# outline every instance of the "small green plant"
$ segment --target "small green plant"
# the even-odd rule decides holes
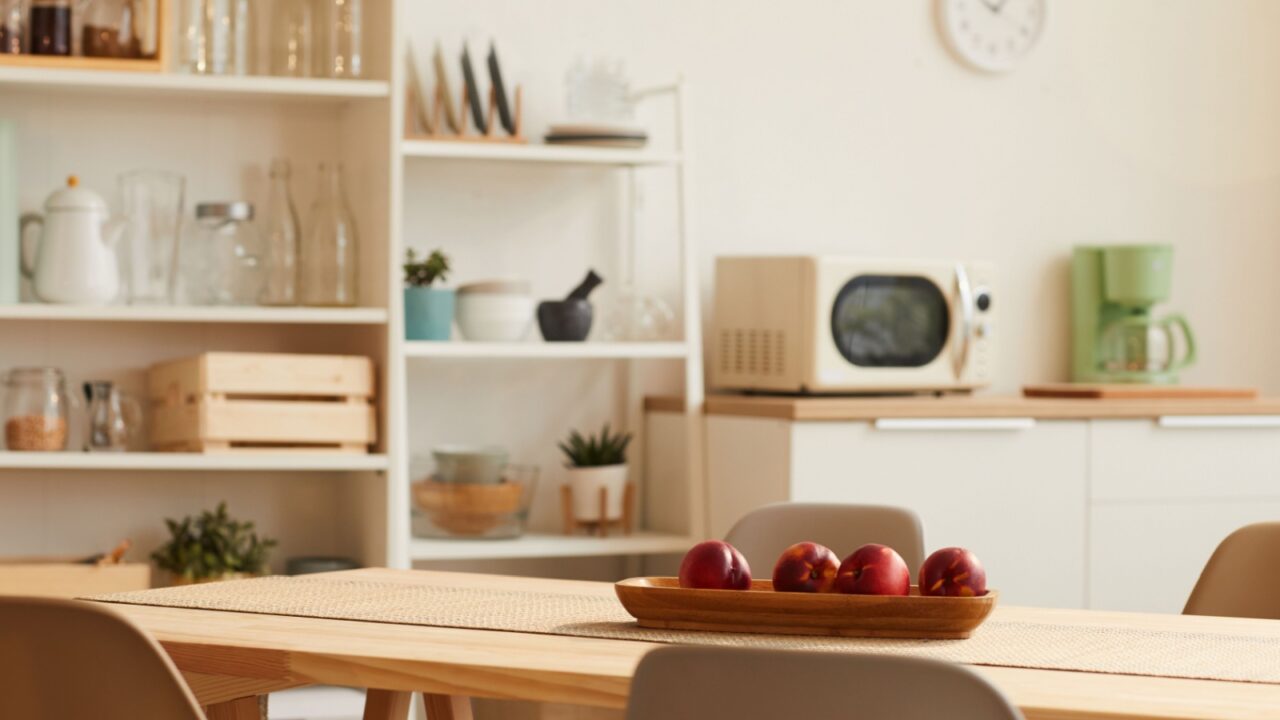
[[[151,558],[160,568],[188,581],[216,578],[231,573],[260,574],[266,571],[270,550],[278,544],[274,539],[260,538],[254,530],[254,523],[234,520],[229,517],[225,502],[221,502],[215,511],[205,511],[197,517],[188,516],[181,521],[165,519],[171,536],[168,542],[153,553]]]
[[[611,434],[609,424],[606,422],[598,436],[593,435],[586,437],[576,430],[572,431],[566,441],[561,442],[557,445],[565,455],[571,467],[594,467],[626,464],[626,450],[632,438],[630,433]]]
[[[419,260],[414,250],[410,247],[406,252],[406,258],[403,265],[405,284],[410,287],[429,287],[436,282],[444,282],[451,268],[447,257],[439,250],[434,250],[425,260]]]

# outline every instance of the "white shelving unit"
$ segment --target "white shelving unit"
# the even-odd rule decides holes
[[[410,557],[415,561],[474,560],[623,556],[682,553],[699,540],[687,536],[646,532],[640,532],[626,536],[603,537],[569,536],[541,533],[529,533],[519,539],[499,540],[413,539],[410,545]]]
[[[0,451],[0,469],[45,470],[78,470],[194,471],[229,472],[256,471],[281,472],[332,472],[385,471],[390,467],[386,454],[365,455],[324,453],[269,453],[206,455],[191,453],[131,452],[123,453],[30,452]]]
[[[71,306],[28,303],[16,305],[0,305],[0,320],[80,321],[186,323],[307,324],[360,324],[379,325],[387,323],[388,312],[381,308],[227,307],[173,306]]]
[[[467,143],[418,140],[407,140],[401,143],[401,152],[407,158],[456,159],[458,160],[579,165],[602,165],[628,167],[663,166],[679,165],[682,157],[677,153],[665,153],[639,149],[621,149],[544,145],[520,145]]]
[[[376,80],[336,80],[312,78],[290,78],[255,76],[211,76],[169,73],[106,71],[0,66],[0,89],[36,89],[42,91],[83,94],[87,92],[120,96],[157,95],[182,98],[240,97],[272,100],[299,99],[342,101],[357,99],[388,98],[390,83]]]
[[[470,359],[499,358],[554,359],[682,359],[688,355],[688,346],[682,342],[611,342],[555,343],[543,342],[491,343],[458,341],[448,342],[412,341],[404,343],[404,355],[409,358],[447,358]]]

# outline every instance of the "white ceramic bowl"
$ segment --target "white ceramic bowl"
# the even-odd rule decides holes
[[[526,295],[499,294],[471,292],[456,296],[456,318],[459,329],[466,340],[481,342],[514,342],[524,340],[533,323],[535,314],[535,301]]]

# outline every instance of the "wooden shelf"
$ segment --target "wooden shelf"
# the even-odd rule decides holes
[[[131,453],[34,452],[0,451],[0,469],[80,470],[95,471],[121,470],[138,471],[234,471],[311,472],[380,471],[388,469],[388,457],[382,454],[298,453],[265,453],[210,454],[141,452]]]
[[[644,533],[606,538],[535,533],[530,533],[518,539],[501,540],[433,539],[415,538],[410,543],[410,558],[415,561],[504,559],[678,554],[682,554],[699,541],[689,537],[668,534]]]
[[[284,324],[386,324],[387,310],[380,308],[235,307],[175,306],[92,306],[30,304],[0,305],[0,320],[89,321],[207,323]]]
[[[21,87],[48,92],[76,93],[91,92],[110,93],[114,95],[149,94],[192,97],[235,97],[261,99],[270,97],[319,100],[350,100],[366,98],[385,98],[389,96],[389,82],[373,80],[340,80],[313,78],[293,78],[262,76],[214,76],[181,74],[37,67],[0,66],[0,86],[13,88]]]
[[[563,342],[551,343],[541,342],[493,343],[456,341],[440,342],[424,341],[411,341],[404,343],[404,354],[411,358],[476,358],[575,359],[679,359],[688,356],[688,346],[682,342],[585,342],[581,343]]]
[[[401,154],[407,158],[427,158],[529,163],[619,166],[624,167],[678,165],[682,160],[678,154],[640,150],[534,144],[488,144],[479,142],[414,140],[404,140],[401,144]]]

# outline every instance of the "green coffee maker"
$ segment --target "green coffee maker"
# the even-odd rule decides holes
[[[1085,383],[1133,383],[1172,384],[1178,381],[1177,373],[1195,361],[1194,336],[1185,318],[1177,313],[1156,318],[1152,306],[1169,299],[1171,289],[1173,250],[1171,245],[1151,244],[1145,245],[1077,246],[1073,254],[1072,285],[1073,381]]]

